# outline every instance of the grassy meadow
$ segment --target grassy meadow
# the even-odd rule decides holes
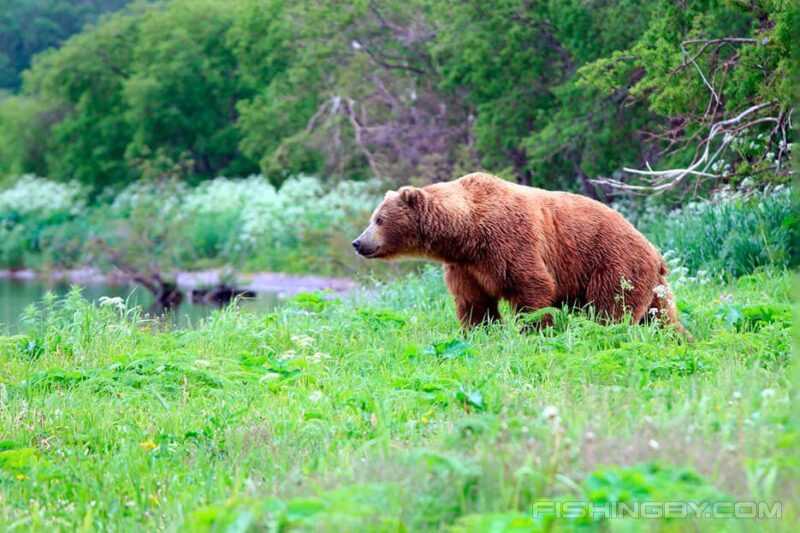
[[[561,313],[553,330],[520,334],[521,321],[513,319],[462,335],[438,268],[431,269],[344,299],[304,293],[269,315],[251,315],[230,307],[190,330],[173,331],[115,299],[90,304],[75,291],[64,300],[49,299],[27,313],[27,334],[0,339],[0,529],[10,531],[287,531],[564,531],[797,530],[800,426],[791,376],[791,297],[795,275],[773,268],[726,282],[685,276],[672,277],[683,318],[695,337],[691,344],[656,326],[598,325],[585,312]],[[728,502],[747,501],[782,502],[781,519],[681,518],[642,519],[555,515],[541,510],[565,501],[593,504],[654,501]]]

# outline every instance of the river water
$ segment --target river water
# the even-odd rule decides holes
[[[37,279],[0,279],[0,335],[18,333],[24,330],[24,325],[21,321],[22,315],[27,306],[40,302],[47,292],[52,292],[62,297],[70,290],[71,284],[67,282],[53,281],[45,281]],[[96,301],[103,296],[126,298],[133,305],[140,305],[145,311],[152,310],[153,298],[146,290],[135,285],[118,285],[106,283],[93,283],[82,286],[82,294],[89,300]],[[191,303],[188,295],[177,309],[169,311],[169,317],[177,327],[189,327],[214,312],[216,306]],[[278,305],[280,300],[278,292],[260,292],[256,298],[244,300],[238,304],[244,308],[258,312],[266,312]]]

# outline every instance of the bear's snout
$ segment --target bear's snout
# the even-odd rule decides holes
[[[377,247],[363,241],[361,237],[359,237],[352,242],[352,245],[355,250],[357,254],[365,258],[371,258],[377,253],[378,249]]]
[[[371,224],[364,232],[355,239],[351,243],[356,253],[365,258],[370,258],[376,255],[380,246],[376,241],[374,233],[374,229]]]

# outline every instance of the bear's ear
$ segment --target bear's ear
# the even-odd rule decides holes
[[[423,201],[423,196],[424,194],[422,190],[418,188],[410,186],[406,186],[399,189],[400,199],[410,207],[415,208],[419,206]]]

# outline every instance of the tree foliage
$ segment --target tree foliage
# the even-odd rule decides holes
[[[46,49],[57,46],[70,36],[81,31],[85,24],[96,20],[100,14],[121,9],[129,0],[0,0],[0,90],[5,89],[11,91],[18,89],[21,81],[20,73],[28,68],[34,55]]]
[[[378,176],[401,183],[438,181],[481,167],[523,183],[603,194],[610,184],[663,184],[676,174],[639,176],[619,171],[624,167],[691,167],[707,147],[712,153],[686,176],[717,184],[785,175],[792,133],[787,130],[794,103],[790,76],[793,24],[800,8],[789,0],[620,0],[500,0],[496,2],[423,0],[298,1],[272,0],[174,0],[136,5],[92,25],[57,48],[37,56],[19,94],[0,103],[0,173],[35,172],[63,180],[76,179],[98,188],[121,184],[167,169],[181,168],[184,179],[199,180],[221,175],[240,176],[260,171],[278,184],[292,175],[315,173],[336,179]],[[683,178],[665,188],[684,189],[696,180]],[[721,124],[756,106],[761,106],[737,122]]]

